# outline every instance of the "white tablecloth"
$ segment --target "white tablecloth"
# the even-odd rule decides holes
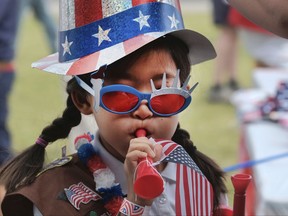
[[[253,173],[253,177],[255,182],[257,193],[256,201],[258,204],[256,211],[257,215],[288,215],[288,157],[283,157],[281,158],[258,164],[252,167]],[[259,160],[288,152],[288,130],[274,123],[262,121],[259,122],[247,124],[245,128],[245,141],[249,156],[251,160]]]
[[[253,81],[254,82],[256,87],[261,90],[268,94],[268,95],[273,96],[275,95],[277,86],[280,81],[288,81],[288,70],[279,69],[267,68],[256,68],[256,69],[252,71]]]

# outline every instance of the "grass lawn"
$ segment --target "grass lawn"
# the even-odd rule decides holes
[[[13,139],[13,147],[16,153],[20,151],[27,146],[32,145],[44,127],[61,114],[65,106],[65,95],[64,91],[65,83],[61,77],[52,74],[39,71],[30,67],[31,63],[49,54],[48,44],[42,28],[30,14],[22,22],[18,43],[17,66],[17,78],[10,99],[10,115],[9,124]],[[193,101],[190,107],[181,114],[181,125],[189,131],[194,142],[198,149],[214,159],[222,168],[237,163],[237,151],[239,140],[239,127],[237,121],[234,107],[228,104],[209,104],[207,101],[207,93],[211,83],[214,60],[192,68],[192,75],[191,84],[199,80],[200,84],[193,94]],[[211,21],[211,15],[207,13],[199,13],[189,14],[187,12],[184,16],[186,27],[198,31],[206,36],[214,43],[217,37],[217,30]],[[251,83],[251,76],[250,72],[253,66],[252,62],[239,45],[239,76],[241,87],[249,87]],[[53,160],[61,155],[61,146],[65,145],[67,141],[58,141],[58,145],[55,144],[48,148],[49,155],[47,160]],[[229,176],[232,173],[228,173],[227,184],[230,191],[229,193],[230,201],[233,194]]]

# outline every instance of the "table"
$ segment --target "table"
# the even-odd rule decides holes
[[[253,182],[247,193],[247,215],[288,215],[288,157],[280,157],[282,158],[272,160],[258,164],[243,171],[246,173],[252,174],[253,178]],[[247,124],[243,127],[243,134],[241,157],[240,157],[242,161],[251,160],[259,160],[288,152],[288,130],[274,123],[265,121],[260,121]]]
[[[257,68],[252,73],[253,81],[255,85],[254,89],[245,90],[234,98],[234,102],[241,127],[241,137],[239,149],[240,162],[245,162],[248,160],[257,161],[277,155],[288,154],[288,128],[276,123],[255,118],[252,122],[243,122],[244,113],[247,111],[251,112],[255,107],[257,100],[261,100],[266,97],[275,95],[279,81],[288,81],[288,70],[278,69],[262,69]],[[247,190],[246,209],[246,215],[288,215],[288,157],[282,157],[277,159],[271,160],[257,164],[249,168],[243,169],[243,172],[253,176],[253,180],[250,184]]]
[[[271,96],[273,96],[275,93],[277,86],[280,81],[288,81],[288,69],[286,70],[282,69],[264,68],[257,68],[252,71],[252,77],[256,88],[261,90]]]

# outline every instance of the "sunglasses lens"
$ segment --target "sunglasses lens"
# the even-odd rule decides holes
[[[183,106],[185,102],[185,98],[183,96],[175,94],[167,94],[163,95],[160,95],[152,98],[150,102],[152,104],[150,104],[153,110],[158,113],[161,114],[172,114],[178,112]]]
[[[139,100],[138,97],[133,94],[125,92],[120,91],[117,91],[113,92],[109,92],[105,93],[102,97],[102,103],[109,109],[116,112],[125,112],[129,111],[134,108],[137,104]]]

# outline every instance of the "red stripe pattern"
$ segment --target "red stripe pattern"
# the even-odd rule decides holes
[[[103,18],[102,9],[102,0],[75,0],[75,26],[78,27],[88,24],[95,21]]]

